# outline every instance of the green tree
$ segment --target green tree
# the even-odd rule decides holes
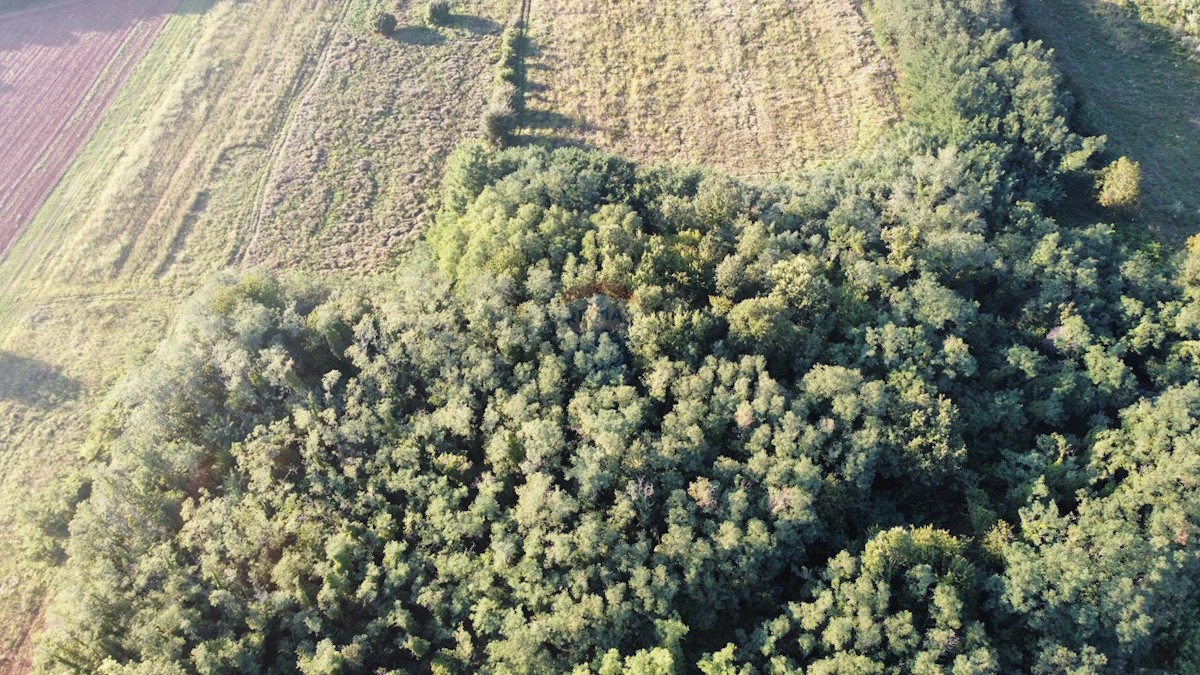
[[[451,19],[452,15],[451,4],[446,0],[431,0],[426,6],[424,16],[424,20],[427,25],[431,27],[437,27],[447,25]]]
[[[394,14],[384,11],[379,11],[372,16],[371,23],[373,29],[381,35],[390,36],[394,33],[397,27],[397,20]]]
[[[1098,195],[1097,200],[1100,205],[1106,208],[1129,211],[1137,208],[1141,197],[1141,169],[1138,163],[1122,156],[1107,166],[1100,172],[1097,182]]]

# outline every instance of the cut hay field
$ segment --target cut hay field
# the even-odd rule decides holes
[[[703,163],[743,177],[770,177],[871,144],[898,115],[890,67],[872,39],[869,28],[852,0],[770,0],[752,3],[718,0],[687,2],[581,0],[531,0],[528,131],[532,136],[579,143],[620,152],[640,160]]]
[[[172,0],[81,0],[0,17],[0,156],[5,158],[0,164],[0,257],[56,184],[72,158],[89,135],[104,110],[153,39],[176,2]]]

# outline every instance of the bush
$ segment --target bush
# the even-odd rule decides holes
[[[506,146],[509,142],[516,124],[516,113],[510,104],[503,101],[494,100],[484,111],[483,120],[483,132],[486,139],[489,143],[498,148]]]
[[[516,113],[523,111],[524,107],[524,98],[520,89],[509,80],[497,80],[494,84],[489,102],[490,107],[505,107],[509,108]]]
[[[1098,202],[1102,207],[1120,210],[1131,210],[1136,208],[1140,201],[1141,172],[1140,166],[1137,162],[1122,156],[1102,170],[1097,183],[1098,187]]]
[[[449,22],[452,15],[450,5],[446,0],[433,0],[428,4],[425,14],[425,21],[428,26],[441,26],[445,25]]]
[[[372,25],[375,31],[381,35],[390,36],[395,32],[397,25],[397,19],[392,13],[381,11],[375,14],[372,19]]]
[[[482,130],[487,141],[495,147],[502,148],[508,143],[517,124],[518,115],[525,110],[521,55],[521,44],[522,36],[519,29],[509,26],[502,35],[492,80],[492,89],[487,107],[483,115]]]

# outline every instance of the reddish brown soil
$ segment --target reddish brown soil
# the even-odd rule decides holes
[[[0,259],[4,255],[61,177],[98,122],[101,115],[178,2],[174,0],[81,0],[0,17]]]

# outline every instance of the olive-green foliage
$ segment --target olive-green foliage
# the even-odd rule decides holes
[[[515,86],[519,86],[522,82],[524,38],[524,25],[519,24],[507,27],[502,34],[496,60],[495,73],[495,79],[509,82]]]
[[[1122,426],[1097,433],[1088,458],[1089,477],[1100,488],[1085,492],[1069,510],[1055,501],[1039,482],[1028,505],[1020,511],[1021,535],[1007,547],[998,603],[1001,614],[1014,617],[1022,627],[1017,630],[1037,638],[1035,670],[1046,673],[1063,672],[1063,663],[1077,669],[1088,661],[1103,661],[1110,672],[1133,672],[1140,668],[1161,668],[1171,672],[1196,672],[1200,655],[1200,564],[1193,539],[1200,509],[1200,427],[1200,388],[1194,382],[1167,390],[1154,400],[1143,400],[1122,412]]]
[[[988,229],[978,194],[954,153],[829,171],[800,188],[748,186],[696,170],[639,169],[618,158],[573,150],[492,152],[468,144],[450,160],[440,218],[405,274],[359,290],[253,275],[218,282],[195,298],[170,341],[115,394],[95,440],[102,462],[87,479],[66,546],[68,582],[42,662],[90,670],[105,662],[202,671],[332,672],[417,669],[611,672],[810,665],[814,672],[994,672],[1186,664],[1197,632],[1194,531],[1200,524],[1200,482],[1188,480],[1199,403],[1189,302],[1199,276],[1186,271],[1177,282],[1112,246],[1109,229],[1065,230],[1031,212]],[[1125,570],[1159,581],[1129,587]],[[1146,389],[1169,391],[1159,404],[1145,399]]]
[[[503,102],[491,101],[484,111],[481,127],[484,137],[493,147],[502,148],[509,144],[516,126],[516,111],[508,104]]]
[[[522,25],[507,27],[502,36],[493,75],[492,89],[482,119],[482,129],[485,139],[495,147],[505,147],[511,140],[511,136],[518,123],[518,116],[524,109],[524,91],[525,85],[523,56],[524,42],[524,30]]]
[[[788,604],[782,616],[764,623],[743,647],[731,643],[721,652],[707,657],[700,667],[713,672],[718,665],[731,666],[738,652],[773,654],[770,665],[788,672],[800,671],[805,663],[811,673],[895,673],[940,672],[971,673],[998,672],[1000,659],[991,645],[978,603],[979,574],[965,556],[964,543],[947,533],[928,528],[893,528],[870,539],[859,557],[843,551],[832,559],[813,587],[810,601]]]
[[[1110,226],[1062,227],[1038,210],[1086,143],[1057,133],[1053,84],[1040,79],[1044,58],[1012,41],[999,3],[879,3],[900,52],[928,48],[903,36],[933,20],[985,39],[979,68],[927,58],[929,82],[1013,86],[1009,100],[956,119],[932,99],[914,109],[910,130],[868,157],[809,173],[789,185],[753,186],[699,170],[639,167],[617,157],[575,150],[461,148],[449,159],[437,221],[397,275],[352,285],[250,274],[218,280],[190,302],[171,338],[113,394],[94,432],[95,465],[72,488],[71,504],[52,504],[34,549],[66,566],[39,662],[46,670],[128,672],[810,672],[814,673],[1193,672],[1200,666],[1200,464],[1200,244],[1191,245],[1176,269],[1118,245]],[[54,535],[69,518],[70,538],[56,551]]]
[[[915,132],[919,149],[957,146],[966,160],[966,167],[983,188],[994,216],[1001,215],[1014,201],[1050,202],[1062,195],[1056,176],[1061,169],[1079,170],[1100,146],[1102,139],[1080,139],[1066,124],[1069,99],[1058,88],[1058,77],[1041,42],[1020,42],[1010,3],[999,0],[870,0],[867,8],[880,41],[895,52],[900,75],[899,86],[908,122]]]
[[[443,26],[449,23],[452,16],[451,6],[449,2],[445,0],[431,0],[426,7],[424,16],[424,20],[427,25],[431,27]]]
[[[1098,201],[1101,206],[1121,210],[1131,210],[1137,207],[1140,201],[1141,189],[1141,170],[1138,163],[1122,156],[1103,169],[1099,176],[1098,183]]]
[[[390,36],[395,32],[397,25],[397,20],[394,14],[384,11],[379,11],[373,15],[371,24],[375,31],[380,34],[386,36]]]

